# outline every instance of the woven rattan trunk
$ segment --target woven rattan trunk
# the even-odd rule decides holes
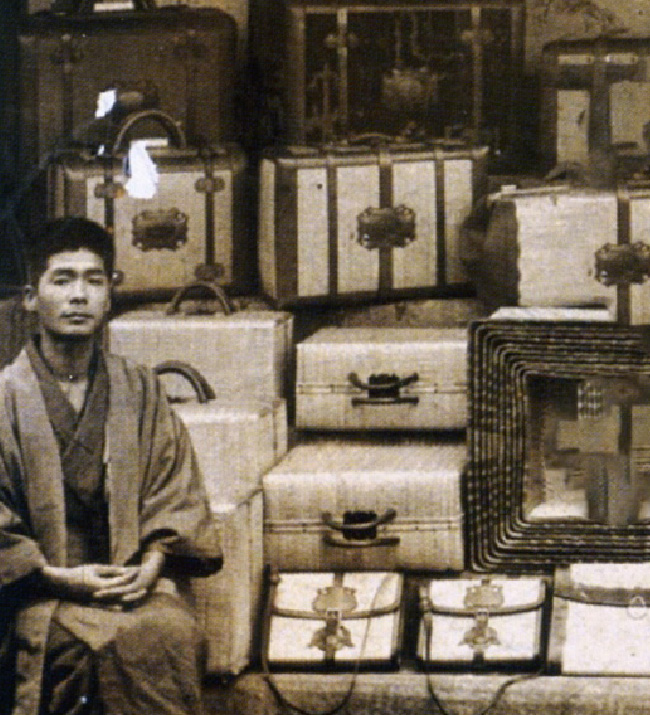
[[[265,501],[265,559],[274,567],[285,570],[384,569],[463,569],[463,544],[461,536],[460,481],[466,458],[465,444],[349,444],[338,440],[295,446],[282,461],[263,478]]]
[[[650,83],[648,79],[648,65],[650,57],[650,43],[647,38],[622,35],[557,41],[545,45],[541,58],[541,81],[540,132],[542,157],[548,167],[565,162],[577,162],[587,166],[593,156],[607,154],[625,168],[633,169],[647,163],[647,138],[644,133],[647,120],[647,107],[650,100]]]
[[[166,360],[183,360],[201,372],[219,397],[236,396],[240,399],[274,400],[285,395],[289,359],[292,346],[293,317],[287,313],[271,311],[241,311],[226,315],[219,313],[212,315],[188,315],[178,312],[171,315],[167,314],[164,305],[125,312],[111,321],[108,327],[108,340],[111,351],[152,367]]]
[[[155,195],[144,198],[132,197],[126,189],[130,187],[126,167],[127,146],[111,160],[78,152],[67,154],[53,162],[48,173],[48,193],[49,211],[52,216],[83,215],[113,230],[115,238],[115,266],[122,279],[116,286],[116,294],[156,300],[157,296],[168,297],[175,290],[195,279],[197,268],[204,266],[217,267],[222,284],[237,293],[250,292],[255,283],[254,252],[245,214],[245,157],[238,145],[230,144],[202,151],[188,147],[152,148],[148,150],[157,171]],[[160,128],[149,124],[144,113],[142,117],[147,130],[144,137],[159,136]]]
[[[479,295],[488,305],[555,306],[607,305],[614,315],[625,313],[632,325],[650,322],[650,292],[643,278],[650,246],[646,244],[650,223],[650,193],[647,189],[591,190],[563,188],[504,191],[493,199],[488,227],[480,245],[476,245],[470,268]],[[634,268],[626,277],[622,261]],[[623,295],[617,290],[625,287]]]
[[[419,143],[372,146],[292,147],[269,152],[261,163],[259,250],[260,277],[265,294],[279,305],[343,302],[414,295],[454,292],[468,294],[468,279],[459,257],[459,231],[473,204],[486,190],[487,149]]]
[[[254,636],[258,622],[263,582],[262,531],[263,507],[261,490],[239,502],[212,502],[213,514],[219,525],[223,545],[224,563],[222,570],[213,576],[192,580],[192,588],[196,601],[196,608],[199,625],[207,640],[207,674],[238,674],[251,662],[254,651]]]
[[[464,329],[340,328],[323,328],[297,345],[296,427],[308,429],[344,430],[389,429],[458,429],[466,426],[466,386],[467,333]]]

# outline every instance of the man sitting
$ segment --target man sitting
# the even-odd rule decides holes
[[[154,372],[103,351],[99,339],[109,311],[114,255],[111,236],[100,226],[81,217],[50,221],[30,247],[30,282],[25,295],[25,308],[38,313],[39,333],[0,374],[0,588],[18,597],[13,621],[16,664],[14,715],[194,715],[201,712],[200,679],[201,637],[181,585],[187,576],[208,576],[221,566],[221,551],[188,433],[170,407]]]

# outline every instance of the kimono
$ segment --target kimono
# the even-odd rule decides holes
[[[103,489],[106,508],[106,562],[119,565],[137,564],[144,548],[153,543],[166,553],[166,562],[187,576],[203,576],[217,571],[221,564],[221,548],[187,431],[167,403],[165,393],[153,372],[119,357],[102,353],[107,381],[103,444]],[[28,584],[42,565],[69,566],[72,543],[67,527],[66,488],[59,439],[49,418],[44,392],[26,349],[0,373],[0,589],[9,592],[21,583]],[[165,652],[174,653],[175,623],[192,627],[193,619],[170,579],[160,578],[156,591],[143,604],[127,609],[60,602],[44,591],[23,589],[13,619],[16,654],[16,691],[13,715],[39,715],[47,641],[51,650],[56,646],[56,620],[74,632],[77,627],[92,646],[96,633],[102,637],[95,648],[110,655],[102,677],[115,685],[107,712],[136,712],[138,706],[120,698],[120,668],[133,669],[152,694],[147,709],[163,715],[199,711],[199,704],[165,708],[165,689],[172,691],[179,673],[166,673]],[[170,640],[167,650],[152,648],[149,637],[158,628],[160,638]],[[154,659],[145,668],[138,662],[140,657]]]

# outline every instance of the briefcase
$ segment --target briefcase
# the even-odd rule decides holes
[[[324,670],[340,668],[371,667],[375,668],[396,666],[400,643],[402,614],[401,608],[403,575],[392,572],[299,572],[272,572],[264,623],[263,656],[267,665],[272,668],[293,668],[308,667]]]
[[[460,668],[532,667],[540,665],[543,655],[542,627],[546,597],[546,586],[542,577],[519,577],[491,574],[466,578],[432,579],[420,585],[420,622],[417,652],[418,658],[426,667],[443,669]]]
[[[193,146],[236,139],[234,97],[237,30],[234,19],[219,9],[176,7],[147,9],[152,3],[137,2],[138,10],[63,13],[43,12],[24,17],[19,28],[20,55],[21,135],[20,139],[21,165],[31,168],[80,135],[95,118],[100,92],[111,90],[144,100],[168,113],[179,123]]]
[[[535,306],[607,306],[614,316],[632,324],[650,323],[650,292],[644,282],[650,268],[650,244],[646,242],[650,216],[650,190],[622,186],[615,190],[593,190],[562,187],[504,191],[494,196],[487,231],[474,247],[474,255],[468,266],[480,298],[491,308],[506,305]]]
[[[267,152],[260,166],[259,266],[263,292],[279,305],[342,302],[434,294],[452,291],[467,295],[469,281],[459,257],[459,231],[475,200],[485,193],[487,148],[423,143],[320,147],[302,146],[281,148]]]
[[[647,563],[583,563],[556,571],[549,650],[549,664],[553,671],[564,674],[622,676],[648,676],[650,672],[650,657],[647,646],[650,635],[650,620],[647,615],[650,596],[648,585],[649,572]]]
[[[459,429],[465,427],[467,409],[466,392],[467,333],[464,329],[448,328],[415,329],[403,328],[322,328],[297,345],[296,410],[296,427],[306,429],[347,430],[400,429]]]
[[[212,502],[211,507],[222,539],[224,562],[222,569],[210,577],[192,579],[191,587],[196,603],[196,612],[199,626],[207,641],[206,672],[211,675],[236,675],[248,666],[255,656],[255,635],[258,630],[263,589],[262,522],[263,504],[261,490],[238,501]]]
[[[289,360],[292,348],[293,317],[289,313],[267,310],[241,310],[232,312],[229,302],[214,301],[193,303],[184,299],[191,297],[191,287],[178,292],[169,304],[150,304],[126,311],[109,321],[107,333],[108,344],[111,351],[152,367],[166,360],[181,360],[189,363],[203,375],[219,397],[235,396],[239,399],[275,400],[286,395]]]
[[[237,293],[250,291],[257,281],[253,246],[246,222],[244,175],[247,160],[237,144],[205,146],[200,149],[188,146],[184,135],[168,113],[157,110],[145,110],[130,115],[120,124],[112,143],[103,154],[86,151],[70,151],[59,156],[49,167],[47,175],[49,211],[50,216],[83,215],[108,228],[115,236],[115,266],[119,276],[115,289],[117,296],[152,299],[170,297],[174,291],[198,277],[209,275],[218,278],[220,284]],[[168,145],[146,148],[155,168],[156,180],[141,193],[131,190],[132,181],[137,181],[129,150],[131,138],[138,138],[142,141],[161,140]]]
[[[200,373],[189,365],[178,361],[167,361],[155,367],[158,374],[179,376],[191,387],[192,395],[186,395],[185,385],[169,384],[169,378],[165,377],[168,398],[189,431],[210,500],[214,503],[237,502],[244,496],[261,487],[261,478],[287,451],[287,418],[286,401],[279,398],[272,402],[242,398],[216,399],[213,390]]]
[[[347,443],[343,441],[327,440],[294,446],[282,461],[262,478],[265,501],[265,558],[270,565],[281,570],[396,569],[463,569],[462,520],[460,502],[460,482],[465,464],[466,451],[463,443],[411,443],[405,444]]]

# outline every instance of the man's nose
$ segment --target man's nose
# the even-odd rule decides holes
[[[71,283],[71,299],[78,301],[86,301],[88,298],[88,287],[87,283],[83,278],[79,278]]]

